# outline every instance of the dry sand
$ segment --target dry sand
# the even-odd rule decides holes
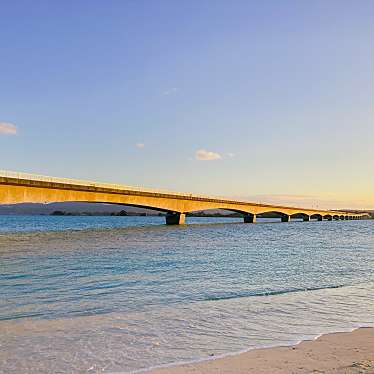
[[[306,341],[294,346],[253,350],[249,352],[194,364],[189,364],[173,367],[152,370],[150,374],[226,374],[230,373],[245,374],[249,373],[260,374],[269,373],[280,374],[307,373],[320,374],[324,373],[353,374],[374,374],[374,328],[362,328],[349,333],[340,333],[324,335],[314,341]]]

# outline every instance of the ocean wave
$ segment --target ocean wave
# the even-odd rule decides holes
[[[276,295],[280,295],[292,293],[307,292],[323,290],[328,289],[336,289],[345,287],[350,285],[343,284],[339,285],[330,285],[314,287],[289,288],[281,290],[257,291],[242,292],[232,293],[228,293],[221,295],[215,295],[203,298],[204,299],[200,301],[215,301],[235,299],[250,297],[272,296]]]

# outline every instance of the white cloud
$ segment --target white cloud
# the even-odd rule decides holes
[[[172,88],[167,90],[163,92],[163,95],[167,96],[173,94],[177,92],[177,88],[175,87]]]
[[[17,135],[18,129],[17,131],[17,127],[13,124],[12,123],[0,122],[0,134],[7,135]]]
[[[234,158],[235,156],[235,154],[233,153],[227,153],[227,156],[231,158]]]
[[[220,159],[223,157],[218,153],[214,152],[205,150],[206,149],[199,149],[201,150],[197,150],[195,154],[195,157],[197,160],[208,161]]]
[[[136,146],[138,149],[143,149],[145,146],[145,144],[143,143],[137,143]]]

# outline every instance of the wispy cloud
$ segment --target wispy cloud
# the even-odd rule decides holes
[[[12,123],[0,122],[0,134],[7,135],[17,135],[18,131],[17,127],[13,124]]]
[[[308,199],[311,200],[316,199],[319,197],[317,196],[312,195],[292,194],[265,194],[261,195],[256,195],[260,197],[272,198],[280,200],[290,200],[288,199],[297,200],[304,200]]]
[[[175,87],[172,88],[167,90],[166,89],[163,93],[163,95],[167,96],[170,95],[175,94],[177,92],[177,88]]]
[[[146,146],[145,145],[144,143],[136,143],[135,147],[136,146],[138,149],[142,149]]]
[[[223,157],[218,153],[214,152],[205,150],[206,149],[199,149],[201,150],[197,150],[195,154],[195,157],[197,160],[208,161],[221,159]]]
[[[230,158],[234,158],[236,155],[233,153],[227,153],[227,156]]]
[[[308,195],[296,194],[256,194],[258,195],[243,196],[242,199],[262,203],[267,203],[276,205],[299,206],[314,208],[317,208],[319,203],[321,203],[321,197]]]
[[[358,200],[352,201],[348,199],[338,199],[333,196],[328,196],[288,194],[259,194],[255,195],[239,196],[231,197],[238,199],[248,201],[278,205],[301,207],[305,208],[326,209],[372,209],[374,206],[372,201],[364,201]]]

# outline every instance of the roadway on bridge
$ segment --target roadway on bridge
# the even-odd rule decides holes
[[[34,203],[77,202],[104,203],[126,205],[151,209],[166,212],[166,224],[184,224],[186,214],[205,210],[220,209],[239,213],[243,215],[244,223],[254,223],[258,215],[266,213],[274,213],[280,216],[282,222],[287,222],[294,217],[302,218],[305,222],[312,219],[323,220],[342,220],[367,218],[367,214],[358,214],[346,211],[313,209],[309,208],[282,206],[244,201],[211,196],[152,189],[122,185],[36,175],[6,171],[0,171],[0,204]]]

